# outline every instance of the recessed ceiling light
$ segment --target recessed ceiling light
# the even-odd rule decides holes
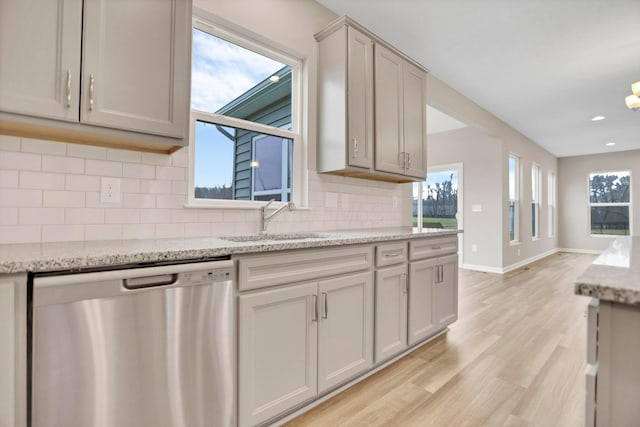
[[[605,116],[595,116],[590,120],[594,121],[598,121],[606,119],[605,118]]]
[[[280,78],[280,77],[276,75],[273,75],[269,77],[269,79],[272,83],[276,83],[279,82]]]
[[[613,146],[617,144],[614,142],[609,142],[604,145],[609,146]]]

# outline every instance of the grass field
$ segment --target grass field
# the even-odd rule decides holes
[[[423,227],[432,228],[434,223],[440,223],[443,228],[453,229],[457,229],[457,220],[454,218],[423,218]],[[418,221],[417,217],[413,217],[413,226],[417,226]]]
[[[591,230],[591,234],[594,235],[629,235],[629,230],[619,229],[602,230],[598,228]]]

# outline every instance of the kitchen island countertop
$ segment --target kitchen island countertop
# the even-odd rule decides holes
[[[610,245],[587,269],[575,282],[575,294],[588,296],[605,301],[636,305],[640,304],[640,237],[633,237],[626,236],[616,238]]]
[[[0,245],[0,273],[40,272],[77,270],[133,264],[190,260],[197,261],[219,256],[345,245],[455,235],[463,230],[400,227],[375,229],[289,233],[294,238],[282,239],[283,235],[274,235],[282,240],[270,240],[266,238],[256,241],[235,241],[225,240],[225,236],[212,237],[134,240],[93,241],[28,244],[10,244]]]

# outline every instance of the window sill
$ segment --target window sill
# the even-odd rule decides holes
[[[267,202],[257,201],[217,201],[219,202],[210,203],[190,202],[183,205],[184,209],[209,209],[232,210],[258,210],[267,204]],[[281,206],[282,206],[287,202],[274,201],[270,207],[271,208],[276,209]],[[312,211],[310,207],[296,205],[295,211]]]
[[[522,242],[518,240],[519,241],[511,241],[510,240],[509,245],[512,246],[520,245]]]
[[[595,238],[608,238],[627,237],[631,237],[631,233],[630,235],[620,235],[602,234],[591,234],[588,236]]]

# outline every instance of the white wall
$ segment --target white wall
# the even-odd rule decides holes
[[[640,200],[640,150],[561,158],[558,160],[559,174],[558,185],[561,196],[559,206],[559,247],[576,250],[600,251],[606,248],[613,238],[600,236],[596,237],[590,237],[588,178],[589,174],[595,172],[626,170],[631,170],[631,199],[632,203],[631,212],[631,230],[634,235],[638,235],[640,228],[640,209],[634,206],[634,202]]]
[[[507,270],[526,262],[548,254],[557,249],[557,235],[551,238],[547,237],[547,179],[548,171],[557,172],[557,159],[551,154],[517,131],[431,74],[428,78],[427,92],[429,104],[443,112],[477,129],[500,142],[502,147],[501,165],[502,169],[502,225],[500,230],[496,230],[496,235],[501,235],[502,245],[502,269]],[[510,152],[521,156],[522,178],[520,229],[520,243],[513,245],[509,243],[508,186],[508,173],[507,162]],[[539,164],[542,170],[542,198],[543,204],[541,208],[540,231],[541,239],[535,241],[531,237],[531,210],[525,208],[531,204],[531,162]]]
[[[464,230],[463,245],[463,259],[465,265],[481,267],[490,271],[502,268],[502,246],[501,235],[498,231],[502,229],[502,150],[500,142],[471,127],[429,135],[427,157],[429,167],[457,163],[463,163],[463,225]],[[482,205],[482,212],[472,212],[472,205]],[[476,253],[471,250],[473,244],[477,247]]]
[[[257,210],[233,210],[184,208],[187,189],[187,150],[183,149],[169,156],[87,146],[0,136],[0,243],[15,243],[136,238],[188,237],[258,232],[258,216]],[[275,232],[400,226],[403,222],[402,200],[405,186],[400,185],[321,175],[315,173],[316,127],[317,46],[313,35],[336,18],[335,14],[312,0],[238,0],[230,1],[194,0],[194,6],[205,9],[223,20],[248,30],[256,37],[266,39],[304,60],[304,102],[306,106],[303,135],[308,151],[308,210],[288,212],[276,218],[268,229]],[[122,179],[122,202],[113,204],[104,204],[99,201],[100,179],[103,175]]]

